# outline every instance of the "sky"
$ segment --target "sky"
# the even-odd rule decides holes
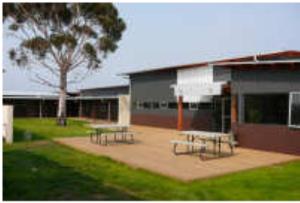
[[[128,80],[118,74],[126,72],[175,65],[199,62],[264,53],[288,50],[300,50],[300,4],[269,4],[254,3],[248,4],[219,4],[195,3],[191,4],[185,3],[146,3],[120,3],[115,4],[119,11],[121,17],[125,20],[127,27],[119,44],[118,50],[109,56],[104,62],[101,69],[95,72],[82,82],[69,86],[69,91],[76,91],[82,88],[98,87],[128,84]],[[3,87],[5,91],[54,91],[50,88],[33,83],[30,79],[32,72],[13,66],[8,57],[8,51],[17,41],[13,38],[6,35],[6,30],[4,26],[3,53],[3,66],[6,71],[3,75]]]

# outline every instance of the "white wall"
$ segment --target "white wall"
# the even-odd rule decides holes
[[[213,66],[207,66],[205,67],[198,67],[194,68],[182,69],[177,71],[177,84],[174,88],[175,92],[175,96],[179,96],[179,95],[183,96],[183,102],[210,102],[213,95],[220,95],[222,90],[222,84],[225,82],[214,82],[213,73]]]
[[[130,125],[130,99],[129,95],[120,95],[119,98],[119,107],[118,120],[118,124],[123,125]]]
[[[5,142],[10,143],[14,142],[13,141],[13,106],[11,105],[4,105],[3,108],[3,137],[5,141]]]
[[[189,84],[193,83],[194,84],[209,83],[213,83],[213,67],[209,66],[205,67],[198,67],[194,68],[182,69],[177,71],[177,84]]]

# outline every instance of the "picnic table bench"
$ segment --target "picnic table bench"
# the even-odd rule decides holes
[[[128,131],[129,126],[125,125],[113,124],[106,124],[108,125],[102,124],[92,124],[91,127],[95,129],[92,131],[90,131],[90,140],[92,143],[94,139],[92,138],[96,137],[96,143],[100,144],[104,144],[107,145],[108,143],[108,138],[113,136],[114,142],[118,142],[118,137],[122,138],[119,140],[123,141],[127,141],[127,138],[129,135],[131,142],[134,142],[134,136],[137,133]],[[107,130],[106,132],[104,131],[103,133],[103,130]],[[104,141],[101,140],[104,139]],[[108,131],[111,130],[113,131]]]
[[[173,152],[175,155],[179,154],[176,149],[177,149],[178,144],[179,145],[192,146],[193,148],[193,153],[194,151],[194,147],[199,147],[199,154],[201,159],[203,159],[203,153],[205,153],[207,145],[204,143],[193,142],[187,141],[175,140],[171,140],[171,144],[173,144]]]
[[[204,150],[205,151],[207,147],[207,142],[209,141],[213,143],[213,148],[214,154],[217,154],[217,150],[216,149],[218,145],[218,155],[220,156],[221,154],[221,145],[224,143],[229,145],[231,152],[232,155],[234,152],[234,148],[237,144],[232,133],[209,132],[206,131],[181,131],[179,135],[187,137],[186,141],[174,140],[170,141],[174,146],[175,151],[178,144],[187,146],[187,151],[192,152],[194,151],[194,147],[199,145],[201,149],[202,146],[201,156]],[[197,140],[201,141],[200,143],[195,141]]]

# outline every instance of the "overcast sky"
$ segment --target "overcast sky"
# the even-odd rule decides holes
[[[116,5],[121,15],[127,24],[127,28],[116,52],[108,57],[104,63],[103,68],[81,83],[68,87],[73,91],[82,88],[127,84],[128,80],[116,75],[120,73],[144,69],[211,60],[285,50],[300,50],[300,4],[182,4],[168,4],[156,3],[148,4],[125,3]],[[3,66],[6,70],[3,76],[4,81],[3,85],[4,90],[29,91],[49,90],[49,88],[35,84],[29,81],[30,73],[12,66],[8,58],[8,51],[17,41],[7,36],[4,28],[3,53]]]

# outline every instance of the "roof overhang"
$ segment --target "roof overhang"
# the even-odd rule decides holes
[[[218,67],[223,66],[221,67],[232,66],[244,66],[251,65],[255,66],[264,65],[288,65],[299,64],[300,66],[300,60],[280,60],[282,61],[275,60],[269,61],[262,61],[244,62],[231,62],[217,63],[212,65]]]

